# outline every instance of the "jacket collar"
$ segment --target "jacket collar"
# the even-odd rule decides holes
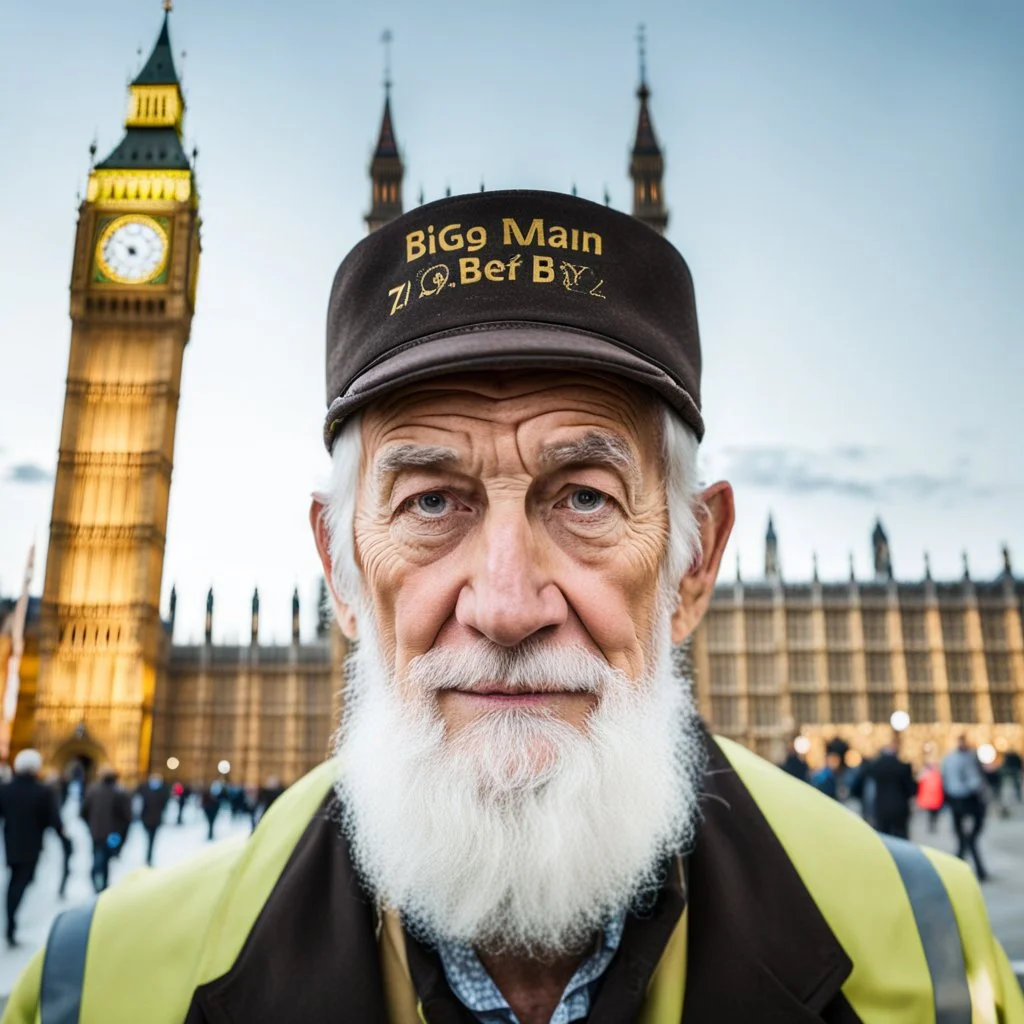
[[[852,966],[761,811],[721,750],[709,737],[702,826],[688,863],[688,953],[684,1017],[686,1024],[753,1019],[765,1024],[798,1024],[813,1021],[857,1021],[840,993]],[[189,1023],[236,1024],[258,1020],[301,1020],[306,1024],[335,1024],[340,1020],[387,1021],[375,908],[360,884],[328,798],[304,833],[229,972],[196,990]],[[629,916],[621,947],[606,975],[590,1017],[592,1024],[632,1019],[685,902],[677,872],[671,872],[652,912]],[[407,939],[409,966],[431,1024],[468,1020],[448,989],[435,954]]]
[[[716,743],[709,738],[703,809],[704,817],[690,861],[688,963],[684,1017],[685,1021],[754,1020],[764,1024],[822,1020],[856,1021],[840,990],[852,969],[852,963],[817,907],[781,843],[741,779]]]

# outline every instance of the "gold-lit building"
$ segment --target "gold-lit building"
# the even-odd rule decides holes
[[[301,640],[297,594],[293,596],[292,643],[272,646],[259,643],[259,594],[253,594],[251,643],[230,646],[213,643],[214,594],[208,594],[204,644],[174,645],[175,591],[164,619],[160,599],[180,379],[195,303],[200,251],[200,207],[192,161],[181,144],[185,101],[173,61],[166,13],[154,50],[130,86],[124,138],[108,157],[91,167],[86,197],[80,206],[71,282],[71,349],[42,600],[0,601],[0,681],[4,680],[10,752],[37,745],[52,766],[112,764],[129,780],[155,768],[191,782],[208,781],[226,761],[236,782],[292,781],[322,759],[337,723],[346,644],[323,613],[314,639]],[[1013,578],[1007,553],[1004,574],[995,581],[893,581],[886,538],[879,524],[873,537],[876,577],[870,581],[783,583],[775,534],[769,524],[764,581],[721,584],[690,652],[701,710],[716,729],[778,759],[795,733],[804,731],[820,758],[824,742],[837,734],[867,754],[880,745],[894,710],[908,713],[907,749],[919,757],[928,741],[943,749],[965,727],[977,741],[1024,748],[1024,648],[1021,624],[1022,585]],[[664,159],[651,121],[648,86],[642,74],[630,171],[634,215],[662,233],[669,220],[662,187]],[[365,220],[371,232],[403,212],[403,166],[393,124],[389,84],[371,170],[371,204]],[[6,669],[14,651],[22,652],[13,674]]]

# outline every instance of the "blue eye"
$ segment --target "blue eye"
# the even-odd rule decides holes
[[[430,517],[438,517],[444,514],[448,509],[448,499],[444,494],[437,492],[431,492],[420,496],[415,499],[417,510],[424,515]]]
[[[570,508],[574,511],[580,513],[592,513],[598,511],[604,507],[607,501],[607,496],[601,492],[590,488],[578,488],[570,494],[568,501]]]

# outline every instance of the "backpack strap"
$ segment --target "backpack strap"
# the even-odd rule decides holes
[[[923,851],[911,842],[884,834],[878,834],[896,863],[912,909],[931,978],[935,1007],[935,1024],[971,1024],[972,1016],[970,994],[963,950],[955,913],[947,891],[937,871]]]
[[[96,902],[94,898],[87,904],[63,912],[54,920],[45,949],[40,986],[40,1024],[78,1024],[80,1013],[87,947]]]

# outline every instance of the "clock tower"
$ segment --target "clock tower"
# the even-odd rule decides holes
[[[75,756],[110,764],[129,779],[149,769],[154,693],[166,661],[168,643],[159,609],[178,400],[183,358],[194,309],[200,247],[198,198],[193,168],[181,144],[185,101],[173,60],[168,27],[170,0],[165,0],[165,18],[153,51],[130,86],[124,137],[108,157],[91,168],[86,198],[80,207],[70,286],[71,344],[41,613],[40,664],[35,706],[35,740],[46,760],[60,768]]]

